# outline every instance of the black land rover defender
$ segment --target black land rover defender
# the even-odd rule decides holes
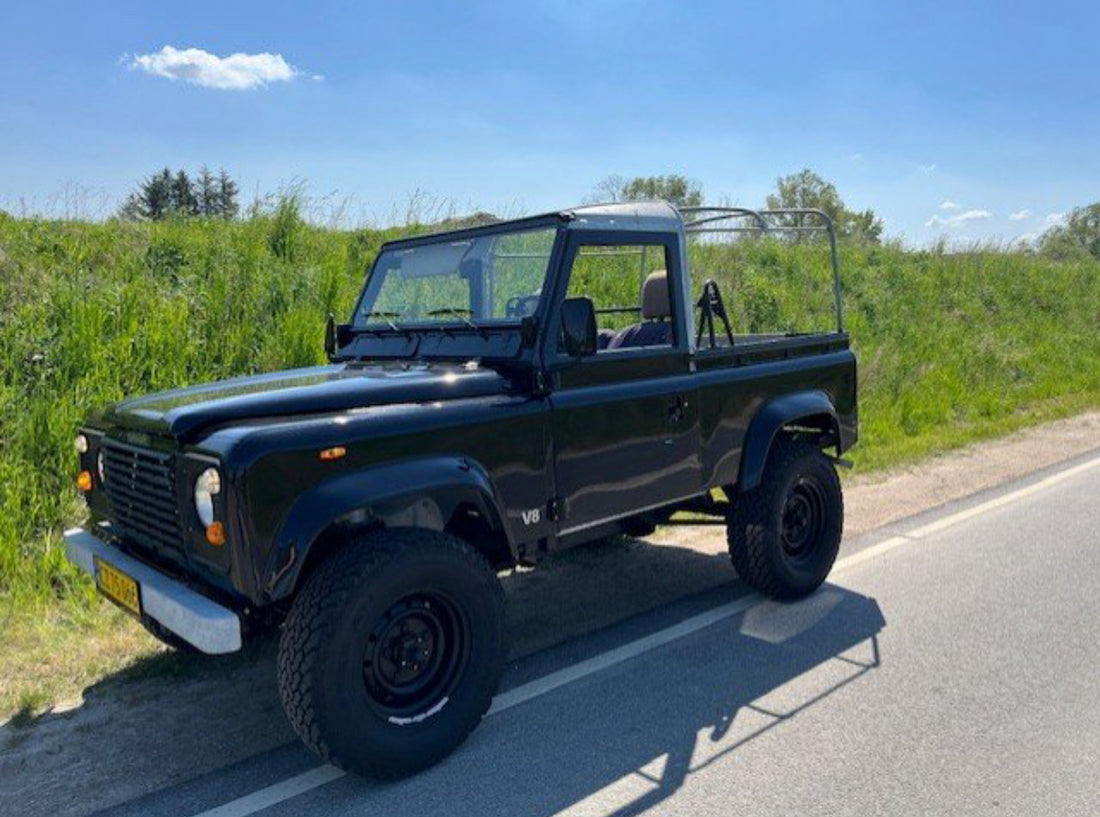
[[[96,578],[99,589],[170,644],[214,654],[235,651],[260,622],[282,624],[277,683],[288,717],[302,740],[326,760],[361,773],[395,777],[434,763],[458,745],[488,710],[505,658],[504,599],[496,571],[620,530],[643,535],[682,509],[727,519],[730,556],[743,581],[771,597],[793,600],[821,585],[839,550],[843,513],[840,487],[828,449],[839,455],[857,440],[856,363],[841,323],[835,240],[830,220],[816,211],[678,210],[662,201],[593,206],[389,243],[377,255],[349,323],[327,326],[328,366],[247,377],[126,400],[88,419],[77,438],[81,485],[91,513],[88,526],[65,534],[69,558]],[[734,332],[717,285],[707,280],[695,298],[688,267],[688,239],[748,229],[820,230],[830,243],[835,287],[836,331],[761,335]]]

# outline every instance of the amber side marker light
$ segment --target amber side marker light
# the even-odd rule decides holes
[[[216,547],[220,547],[224,545],[226,541],[224,526],[222,522],[218,521],[214,521],[206,527],[206,536],[208,543]]]
[[[323,461],[330,461],[342,458],[346,455],[346,449],[340,445],[336,447],[329,448],[319,451],[319,458]]]
[[[76,481],[77,487],[83,492],[88,492],[92,490],[93,486],[93,481],[91,472],[87,470],[83,470],[79,472]]]

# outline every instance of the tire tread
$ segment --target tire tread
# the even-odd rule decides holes
[[[349,541],[327,557],[306,582],[296,599],[286,620],[280,641],[277,664],[277,687],[289,722],[303,743],[323,760],[344,769],[350,766],[325,740],[318,713],[320,686],[316,677],[310,670],[321,662],[321,652],[337,624],[338,616],[354,592],[402,554],[419,551],[437,551],[442,547],[451,551],[475,570],[487,574],[498,605],[503,608],[503,589],[487,560],[469,544],[453,535],[413,528],[399,528],[378,531]],[[377,765],[371,773],[381,778],[395,778],[407,772],[406,768]],[[477,716],[479,721],[491,703],[491,693],[483,701]]]

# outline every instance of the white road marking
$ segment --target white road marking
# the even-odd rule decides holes
[[[691,617],[671,626],[511,689],[495,697],[487,715],[494,715],[559,688],[582,678],[596,673],[698,631],[746,610],[763,599],[760,595],[753,593],[746,596]]]
[[[692,617],[671,626],[511,689],[495,697],[486,716],[492,716],[696,632],[745,611],[765,599],[755,592]],[[1037,482],[937,520],[905,534],[897,535],[838,560],[835,564],[831,575],[836,575],[907,544],[917,542],[956,524],[1018,501],[1099,466],[1100,456],[1053,474]],[[329,765],[323,765],[193,816],[198,817],[245,817],[343,777],[348,773]]]
[[[321,786],[348,774],[332,765],[323,765],[254,792],[202,813],[195,817],[245,817]]]

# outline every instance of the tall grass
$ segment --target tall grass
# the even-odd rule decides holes
[[[82,517],[73,484],[73,432],[88,411],[123,396],[239,374],[321,362],[323,318],[328,311],[347,316],[369,261],[394,230],[328,231],[303,222],[290,201],[270,213],[235,222],[193,220],[147,224],[48,221],[0,216],[0,595],[22,605],[44,604],[59,597],[80,599],[84,591],[62,557],[60,530]],[[1073,408],[1100,403],[1100,263],[1053,262],[1021,253],[985,251],[959,254],[850,246],[843,249],[847,323],[860,356],[862,441],[855,455],[860,465],[880,466]],[[746,244],[732,249],[696,248],[696,267],[721,283],[739,331],[829,326],[831,305],[826,255],[815,245]],[[626,292],[623,301],[636,303],[636,292]]]

